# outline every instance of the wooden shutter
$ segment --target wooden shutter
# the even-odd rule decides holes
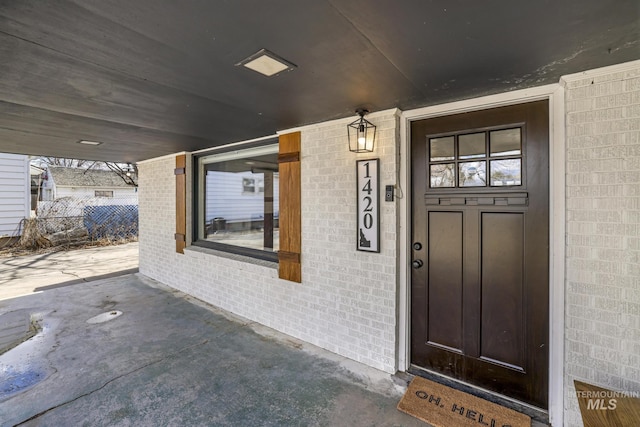
[[[301,283],[301,176],[300,158],[301,132],[296,132],[279,136],[279,214],[280,248],[278,253],[279,261],[279,278]]]
[[[176,167],[174,171],[176,186],[176,232],[174,236],[176,241],[176,252],[183,254],[186,246],[186,155],[176,155]]]

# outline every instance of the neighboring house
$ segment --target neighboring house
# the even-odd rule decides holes
[[[0,238],[5,237],[15,237],[20,235],[20,222],[25,218],[29,218],[30,214],[30,179],[29,156],[23,155],[0,153]]]
[[[137,188],[126,184],[122,178],[112,171],[108,170],[73,168],[56,166],[49,166],[45,175],[42,187],[42,200],[49,201],[67,197],[87,198],[92,197],[119,198],[127,196],[134,197],[137,195]]]
[[[71,230],[86,230],[92,238],[100,238],[109,236],[124,237],[138,235],[138,198],[137,187],[129,185],[117,174],[110,170],[74,168],[49,165],[44,176],[41,190],[43,199],[39,202],[36,215],[47,234]]]

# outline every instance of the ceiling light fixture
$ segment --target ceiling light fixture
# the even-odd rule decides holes
[[[347,126],[348,130],[349,150],[356,153],[367,152],[373,152],[376,132],[376,126],[364,118],[364,115],[370,111],[363,109],[359,109],[355,111],[361,117]]]
[[[85,145],[89,145],[94,146],[100,145],[103,143],[101,142],[85,140],[79,140],[81,141],[77,141],[77,143]]]
[[[274,76],[284,71],[289,71],[295,69],[296,66],[273,53],[265,49],[261,49],[261,50],[236,64],[236,66],[243,66],[247,68],[269,77]]]

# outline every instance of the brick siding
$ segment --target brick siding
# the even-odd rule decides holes
[[[175,221],[175,194],[174,159],[169,157],[140,163],[140,272],[159,281],[219,307],[362,363],[390,373],[396,371],[396,258],[397,202],[383,202],[383,186],[396,183],[398,163],[398,116],[394,113],[384,113],[369,119],[378,126],[376,149],[371,155],[357,155],[348,151],[346,136],[346,122],[338,121],[302,128],[301,164],[302,174],[302,284],[278,280],[276,267],[217,255],[205,249],[187,249],[184,255],[176,254],[173,237]],[[380,212],[381,253],[356,252],[356,203],[355,162],[357,158],[380,158],[381,207]]]
[[[568,79],[566,86],[566,183],[567,209],[565,374],[565,425],[582,426],[573,383],[577,379],[616,390],[640,392],[640,66],[634,69],[589,77]]]

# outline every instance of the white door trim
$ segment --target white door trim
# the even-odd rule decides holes
[[[399,233],[399,275],[398,336],[397,363],[399,371],[406,371],[410,365],[410,254],[409,250],[411,226],[410,185],[411,181],[410,134],[411,122],[422,119],[527,102],[545,99],[549,99],[549,178],[550,191],[549,218],[550,222],[549,275],[549,323],[550,327],[549,372],[549,422],[554,425],[563,425],[564,373],[564,304],[565,282],[565,116],[564,88],[560,83],[543,86],[406,111],[402,113],[400,123],[400,184],[405,190],[399,205],[400,222]]]

